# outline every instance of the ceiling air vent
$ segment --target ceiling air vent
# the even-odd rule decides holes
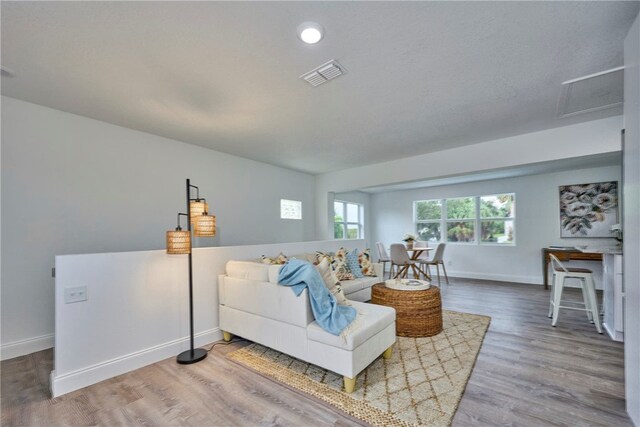
[[[567,81],[562,83],[562,89],[558,103],[557,117],[563,118],[610,108],[621,107],[623,100],[623,82],[624,76],[623,71],[624,67],[617,67],[612,69]]]
[[[332,60],[300,76],[300,78],[304,80],[312,86],[316,87],[345,73],[344,69],[336,60]]]

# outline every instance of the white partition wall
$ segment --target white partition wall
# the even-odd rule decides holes
[[[189,348],[188,265],[187,255],[168,255],[162,250],[148,251],[56,256],[55,325],[55,363],[51,378],[52,394],[58,396],[100,381],[178,354]],[[348,248],[364,248],[364,240],[331,241],[202,248],[193,251],[195,345],[201,346],[221,338],[218,321],[217,275],[224,273],[226,261],[234,259],[255,259],[263,255],[274,256],[281,252],[290,255],[318,250],[335,251],[341,246]],[[87,301],[64,304],[65,289],[86,286]]]
[[[626,130],[624,154],[624,254],[625,321],[625,378],[627,410],[636,426],[640,425],[640,265],[638,261],[640,257],[640,14],[632,26],[625,40],[624,54],[625,58],[624,105],[624,125]]]

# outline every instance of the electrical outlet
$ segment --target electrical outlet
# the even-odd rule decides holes
[[[79,286],[81,287],[65,288],[64,291],[64,300],[65,304],[86,301],[87,299],[87,286]]]

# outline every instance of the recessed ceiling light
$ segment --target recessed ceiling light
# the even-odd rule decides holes
[[[314,22],[305,22],[297,27],[298,36],[302,41],[308,44],[315,44],[319,42],[323,37],[324,32],[322,26]]]
[[[3,77],[15,77],[15,72],[9,68],[8,68],[4,66],[0,66],[0,75]]]

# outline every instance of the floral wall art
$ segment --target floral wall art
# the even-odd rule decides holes
[[[612,237],[610,227],[618,222],[618,202],[617,181],[597,183],[559,186],[560,202],[560,213],[561,237]]]

